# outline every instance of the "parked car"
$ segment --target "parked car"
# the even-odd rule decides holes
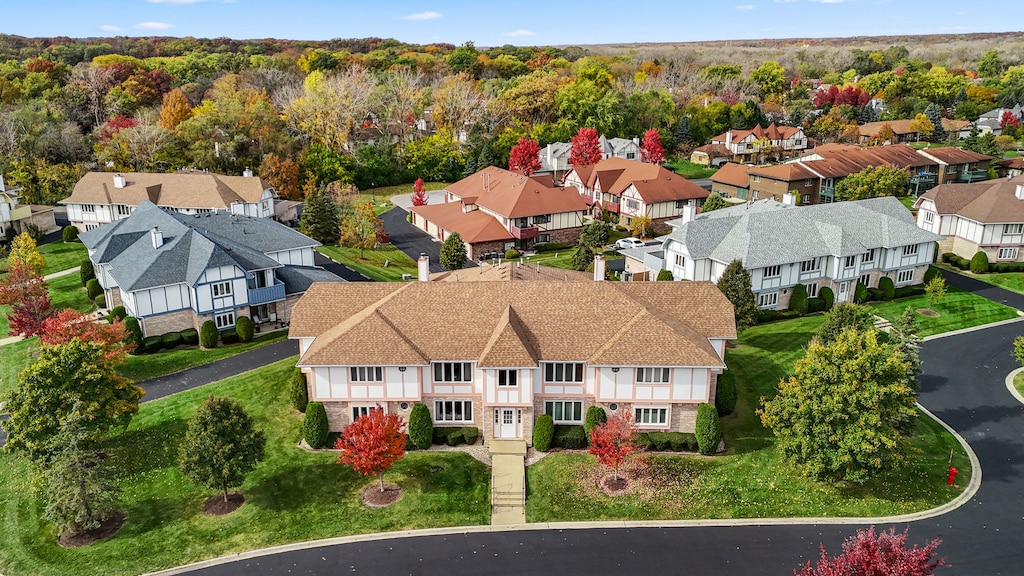
[[[628,237],[626,238],[622,238],[615,242],[614,247],[617,249],[622,249],[637,248],[645,246],[645,243],[639,239],[634,237]]]

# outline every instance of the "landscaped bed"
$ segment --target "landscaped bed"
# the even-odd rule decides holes
[[[527,469],[527,520],[532,522],[553,521],[632,519],[678,519],[755,517],[868,516],[899,514],[931,508],[953,499],[959,492],[946,486],[945,472],[951,448],[953,452],[953,464],[962,472],[957,482],[964,487],[970,480],[970,463],[958,442],[937,423],[924,416],[919,418],[912,445],[919,450],[902,469],[879,477],[865,484],[815,482],[805,477],[775,450],[773,434],[762,426],[755,412],[760,396],[773,397],[778,381],[791,370],[824,316],[818,315],[753,327],[742,334],[737,347],[727,350],[728,371],[721,377],[735,379],[740,394],[735,414],[721,420],[729,452],[715,457],[646,454],[647,464],[641,466],[640,479],[625,495],[610,497],[599,489],[596,482],[609,470],[601,468],[594,457],[583,453],[553,453]]]
[[[124,526],[110,539],[77,549],[59,548],[52,526],[42,518],[42,505],[28,462],[4,453],[0,472],[0,573],[16,576],[20,574],[136,574],[226,554],[278,544],[352,534],[444,526],[486,524],[489,520],[489,469],[464,453],[419,452],[409,454],[385,475],[386,482],[397,484],[405,490],[401,500],[387,508],[371,509],[360,504],[360,490],[377,479],[366,478],[336,463],[336,453],[311,453],[297,448],[301,418],[290,406],[286,385],[294,368],[295,357],[249,373],[143,405],[127,431],[115,434],[105,443],[112,464],[123,479],[122,509],[126,515]],[[246,503],[236,512],[220,517],[207,517],[202,512],[203,502],[214,493],[192,485],[176,469],[177,450],[186,429],[186,421],[209,394],[229,396],[241,402],[267,436],[266,458],[250,475],[240,490]]]

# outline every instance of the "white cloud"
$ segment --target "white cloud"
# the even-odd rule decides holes
[[[775,3],[793,3],[797,1],[798,0],[774,0]]]
[[[747,5],[737,5],[735,8],[738,10],[748,11],[753,10],[755,9],[755,5],[749,4],[745,4]]]
[[[856,0],[811,0],[809,1],[816,2],[826,4],[841,4],[843,3],[855,1]]]
[[[205,0],[145,0],[150,3],[161,4],[192,4],[207,1]]]
[[[520,29],[515,31],[511,32],[504,33],[503,36],[516,38],[521,37],[535,36],[537,33],[524,29]]]
[[[421,21],[437,19],[441,18],[442,14],[432,11],[428,11],[426,12],[410,14],[405,16],[400,17],[400,19],[411,21]]]
[[[102,25],[98,27],[101,31],[110,32],[115,32],[120,31],[120,27],[112,25]]]
[[[141,30],[166,30],[174,27],[173,24],[158,22],[143,22],[134,25],[133,28]]]

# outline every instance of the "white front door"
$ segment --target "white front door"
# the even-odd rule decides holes
[[[838,293],[837,302],[845,302],[849,301],[849,282],[843,282],[838,285]]]
[[[498,439],[514,439],[519,437],[518,429],[521,418],[522,409],[508,408],[495,409],[495,434]]]

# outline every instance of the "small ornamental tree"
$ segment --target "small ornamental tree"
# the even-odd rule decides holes
[[[550,450],[554,435],[554,426],[553,417],[549,414],[541,414],[535,419],[533,434],[533,445],[534,449],[540,452],[546,452]]]
[[[934,276],[925,286],[925,291],[929,301],[933,307],[943,301],[946,295],[947,287],[945,280],[942,276]]]
[[[695,434],[698,446],[699,453],[705,455],[713,455],[718,449],[722,436],[722,431],[717,408],[711,404],[705,403],[701,403],[698,407],[695,425]]]
[[[652,224],[652,219],[648,216],[634,216],[630,221],[628,228],[631,235],[637,238],[643,238],[647,236]]]
[[[641,161],[654,164],[662,164],[665,160],[665,153],[661,141],[659,133],[657,129],[652,128],[645,132],[640,148]]]
[[[633,440],[637,429],[628,410],[624,410],[613,416],[604,423],[591,428],[589,435],[590,445],[587,452],[597,457],[600,463],[613,469],[614,479],[618,481],[618,470],[628,455],[636,450]]]
[[[266,441],[263,432],[255,428],[254,422],[239,402],[230,398],[210,396],[189,420],[187,430],[179,452],[179,465],[183,474],[196,483],[211,489],[219,489],[223,492],[224,502],[228,501],[228,489],[240,486],[249,472],[263,459]]]
[[[339,245],[347,247],[354,247],[359,249],[359,259],[364,258],[364,249],[369,249],[374,247],[380,234],[383,230],[383,222],[376,214],[370,202],[355,207],[353,212],[342,217],[339,227]]]
[[[901,533],[896,533],[894,528],[876,534],[873,525],[867,529],[859,529],[856,534],[845,541],[843,545],[843,553],[831,559],[827,554],[825,547],[821,545],[821,555],[815,566],[809,561],[798,571],[794,570],[794,576],[836,576],[852,574],[868,576],[931,576],[938,567],[947,566],[945,558],[937,558],[936,549],[942,542],[938,539],[931,540],[920,548],[915,544],[911,549],[907,547],[908,529]]]
[[[411,445],[418,449],[426,449],[431,446],[433,439],[433,424],[429,409],[425,403],[417,402],[412,407],[409,418],[408,433]]]
[[[207,320],[202,325],[200,331],[200,346],[203,348],[215,348],[217,345],[219,335],[215,324],[213,320]]]
[[[588,408],[585,417],[583,427],[588,436],[595,427],[607,422],[608,419],[607,414],[602,406],[593,405]]]
[[[793,287],[788,308],[802,315],[807,313],[808,309],[808,299],[806,286],[802,284],[797,284]]]
[[[11,306],[8,318],[9,334],[30,337],[41,333],[45,321],[52,313],[51,303],[46,285],[41,276],[37,274],[29,263],[19,261],[12,263],[8,260],[9,271],[0,281],[0,305],[6,304]]]
[[[72,339],[77,338],[83,341],[99,343],[103,348],[104,357],[118,363],[122,362],[125,356],[134,350],[134,345],[129,340],[124,321],[117,321],[105,324],[93,322],[91,316],[72,309],[63,309],[45,320],[41,334],[42,343],[48,345],[62,345],[70,343]]]
[[[65,243],[70,243],[78,241],[79,229],[73,225],[69,224],[62,229],[62,241]]]
[[[701,207],[701,212],[704,213],[728,207],[730,205],[716,192],[712,192],[705,200]]]
[[[458,270],[464,267],[467,257],[466,246],[458,232],[454,232],[446,238],[442,244],[440,252],[440,263],[446,270]]]
[[[1024,365],[1024,336],[1017,336],[1014,340],[1013,344],[1014,346],[1014,356],[1017,361],[1023,365]]]
[[[427,204],[424,183],[422,178],[417,178],[413,186],[413,193],[411,197],[411,202],[413,206],[422,206]]]
[[[329,433],[329,427],[325,408],[321,402],[308,402],[302,427],[303,437],[308,445],[313,449],[317,449],[321,448],[327,444]]]
[[[862,282],[858,281],[856,284],[854,291],[854,302],[860,304],[866,302],[868,298],[868,293],[867,288]]]
[[[595,164],[602,159],[602,154],[598,135],[596,129],[583,127],[579,129],[576,136],[572,137],[569,163],[574,166],[582,166]]]
[[[16,263],[25,263],[35,275],[42,275],[46,265],[45,257],[38,251],[37,243],[26,231],[16,236],[11,244],[9,253],[7,259],[7,264],[8,268],[14,268]]]
[[[238,335],[239,341],[244,343],[251,342],[254,336],[254,325],[252,319],[246,316],[239,316],[236,320],[235,330]]]
[[[510,151],[509,162],[509,170],[521,172],[528,176],[539,170],[541,167],[539,156],[540,152],[540,146],[536,141],[526,138],[520,138],[517,144],[512,147]]]
[[[300,369],[295,368],[289,383],[289,394],[291,402],[294,408],[300,412],[305,413],[309,401],[308,396],[308,389],[306,376]]]
[[[882,293],[882,297],[883,301],[891,301],[895,296],[895,287],[892,278],[884,276],[879,279],[878,288]]]
[[[727,267],[717,283],[718,288],[727,298],[733,304],[737,331],[743,331],[756,323],[758,310],[751,287],[751,281],[749,272],[745,270],[739,260],[734,260]]]
[[[842,332],[847,330],[864,331],[872,329],[874,325],[874,316],[869,308],[851,303],[839,303],[826,313],[824,321],[819,327],[814,337],[820,344],[827,345],[836,340]]]
[[[406,423],[398,414],[385,412],[378,404],[376,409],[371,410],[345,427],[334,448],[340,451],[337,463],[351,466],[354,470],[366,476],[377,475],[379,480],[379,490],[384,493],[383,474],[405,455],[406,437]]]
[[[987,273],[989,268],[989,263],[987,255],[984,251],[979,251],[971,258],[970,269],[971,273],[980,274]]]
[[[130,349],[132,353],[138,352],[142,343],[143,335],[140,325],[136,317],[129,316],[125,318],[125,327],[126,335],[125,340],[126,348]]]

